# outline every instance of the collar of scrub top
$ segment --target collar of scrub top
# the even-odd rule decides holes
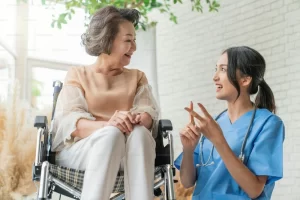
[[[240,153],[239,158],[241,161],[242,162],[244,163],[245,157],[244,151],[247,140],[252,127],[256,112],[257,108],[255,104],[253,102],[254,110],[246,133],[244,137]],[[210,164],[209,162],[212,156],[212,155],[214,148],[214,144],[212,147],[209,156],[208,160],[204,163],[203,158],[203,142],[204,138],[203,133],[200,138],[200,153],[199,151],[200,159],[200,164],[197,164],[197,167],[202,166],[208,166],[214,164],[214,162],[213,160]],[[221,115],[227,111],[229,109],[226,109],[220,113],[215,119],[215,121],[217,121]]]

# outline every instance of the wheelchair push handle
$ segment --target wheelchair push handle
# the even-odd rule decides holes
[[[57,80],[58,81],[54,81],[53,83],[54,91],[53,95],[56,96],[54,95],[59,94],[62,88],[63,84],[62,82]]]
[[[53,120],[55,112],[56,104],[59,94],[63,86],[63,83],[60,81],[54,81],[53,84],[54,89],[53,96],[53,107],[51,120]]]

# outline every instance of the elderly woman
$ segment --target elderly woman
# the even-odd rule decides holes
[[[152,131],[159,116],[159,111],[144,73],[136,69],[129,69],[125,68],[130,62],[132,55],[136,51],[135,28],[139,20],[139,12],[134,9],[119,9],[109,6],[97,11],[92,18],[88,28],[82,39],[88,54],[97,57],[96,62],[88,66],[73,67],[68,72],[65,79],[64,86],[58,98],[55,120],[55,135],[53,143],[53,150],[58,152],[57,157],[57,164],[68,167],[85,170],[85,174],[82,192],[82,200],[98,200],[109,199],[119,170],[123,170],[125,178],[125,191],[126,199],[135,200],[148,200],[153,199],[154,165],[155,157],[155,131]]]

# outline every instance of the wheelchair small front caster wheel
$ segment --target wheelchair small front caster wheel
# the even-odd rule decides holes
[[[159,188],[155,189],[154,190],[154,194],[157,198],[158,197],[162,195],[162,190]]]

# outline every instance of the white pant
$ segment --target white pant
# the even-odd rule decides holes
[[[155,153],[155,142],[149,130],[142,126],[136,125],[130,135],[126,136],[117,128],[112,126],[108,126],[98,130],[93,133],[88,137],[77,142],[70,147],[63,150],[57,156],[57,164],[67,167],[78,169],[85,170],[84,181],[81,198],[83,200],[105,200],[109,199],[113,189],[120,166],[121,162],[124,164],[125,188],[125,194],[126,200],[153,200],[154,169]]]

